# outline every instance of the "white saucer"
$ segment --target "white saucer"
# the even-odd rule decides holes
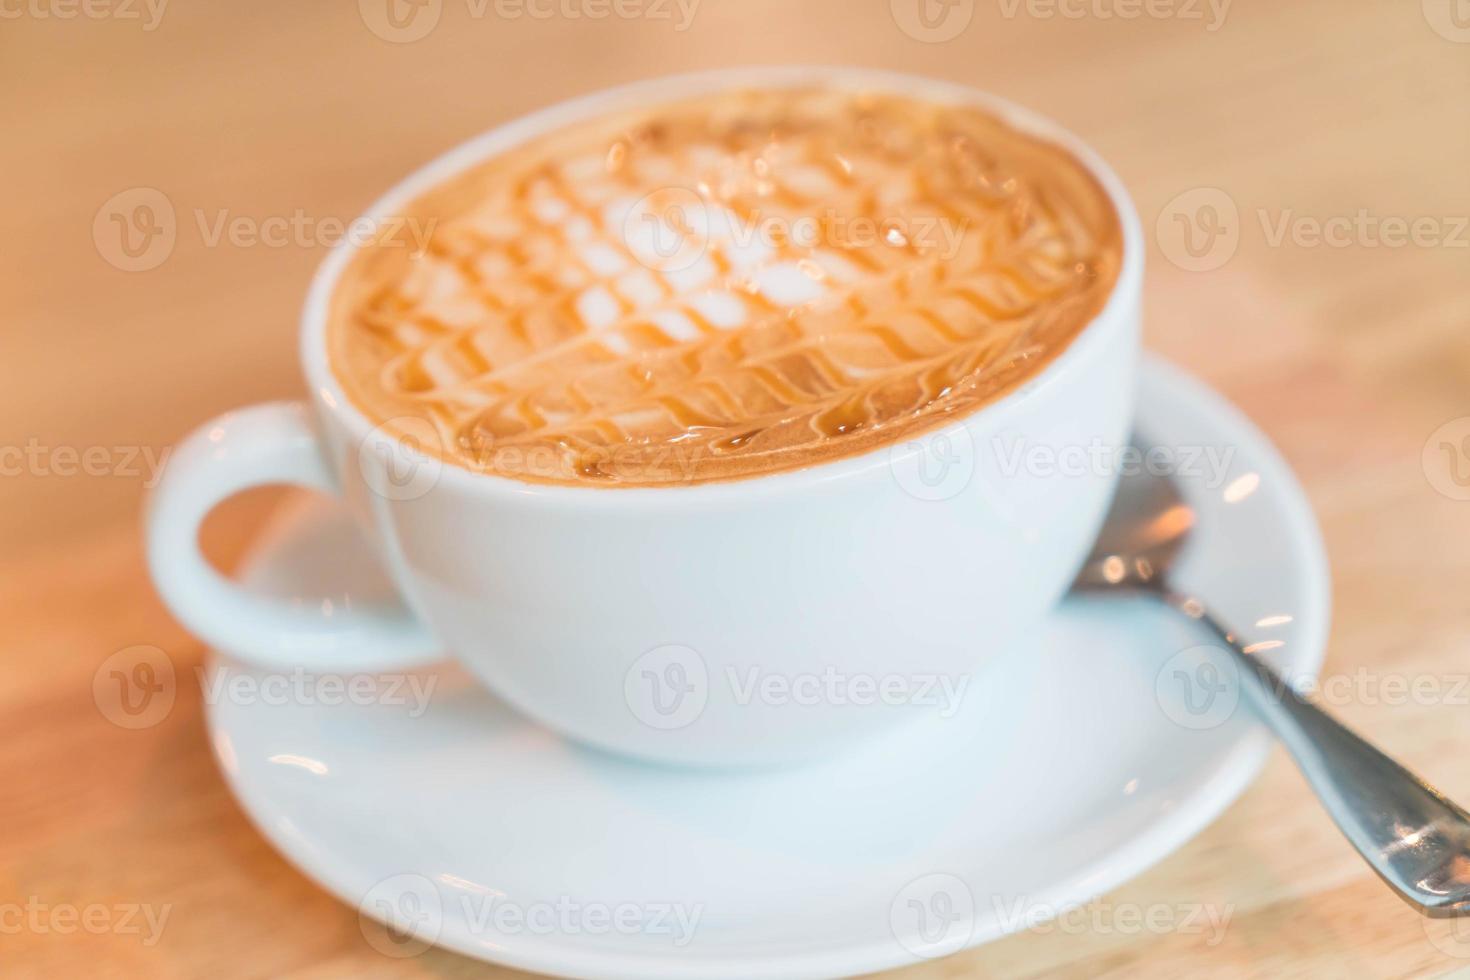
[[[385,682],[351,695],[296,679],[287,697],[281,684],[210,697],[217,674],[205,679],[213,744],[231,786],[261,831],[306,874],[396,932],[365,926],[367,939],[394,956],[410,954],[433,942],[474,957],[545,973],[589,977],[805,977],[848,975],[895,967],[996,938],[1110,890],[1164,858],[1213,820],[1245,789],[1263,761],[1268,742],[1198,657],[1196,625],[1144,602],[1114,600],[1066,603],[1029,644],[983,674],[958,714],[939,725],[918,725],[815,768],[731,775],[660,769],[613,758],[569,743],[522,719],[449,666],[408,675],[420,685],[438,677],[426,711],[416,716],[410,688]],[[1182,448],[1177,463],[1196,450],[1235,451],[1224,480],[1183,479],[1200,523],[1180,573],[1246,635],[1282,644],[1265,654],[1292,674],[1313,675],[1321,663],[1327,623],[1328,577],[1316,525],[1294,477],[1260,433],[1215,394],[1154,360],[1142,375],[1138,425],[1157,443]],[[283,526],[246,576],[258,588],[315,602],[344,589],[360,602],[387,591],[358,535],[337,511],[317,508]],[[264,677],[216,660],[226,677]]]

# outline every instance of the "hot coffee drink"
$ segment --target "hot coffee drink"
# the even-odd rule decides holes
[[[399,217],[432,231],[421,252],[387,230],[353,257],[333,295],[327,336],[332,368],[350,398],[374,423],[418,434],[427,420],[438,437],[419,444],[457,466],[523,481],[596,487],[671,486],[755,477],[858,455],[937,429],[1014,389],[1058,354],[1103,307],[1123,260],[1119,217],[1103,188],[1072,155],[977,108],[892,94],[806,88],[727,92],[574,123],[487,160],[417,198]]]
[[[300,351],[310,402],[257,405],[208,421],[177,447],[149,505],[148,564],[168,605],[212,646],[266,670],[398,671],[450,654],[506,703],[575,741],[665,764],[744,767],[816,760],[934,711],[927,699],[749,699],[733,683],[779,651],[783,676],[977,677],[985,660],[1035,632],[1093,544],[1116,483],[1106,466],[1066,476],[1040,466],[929,466],[959,428],[977,448],[1022,440],[1035,449],[1125,445],[1134,412],[1142,285],[1139,220],[1118,179],[1099,157],[1043,119],[944,82],[844,69],[754,68],[650,80],[537,112],[465,143],[391,191],[317,273],[302,316]],[[217,574],[199,550],[199,526],[212,509],[244,488],[281,482],[337,495],[407,601],[316,604],[255,594]]]

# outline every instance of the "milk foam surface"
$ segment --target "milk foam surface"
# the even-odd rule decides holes
[[[438,443],[422,447],[466,468],[532,482],[614,487],[688,484],[750,477],[856,455],[936,429],[1007,392],[1058,353],[1101,307],[1117,278],[1122,250],[1118,216],[1094,178],[1064,150],[1017,131],[979,109],[880,93],[806,89],[729,92],[576,124],[479,164],[413,202],[402,215],[433,229],[422,255],[389,233],[353,257],[334,295],[327,336],[334,371],[351,399],[375,422],[417,434],[430,421]]]

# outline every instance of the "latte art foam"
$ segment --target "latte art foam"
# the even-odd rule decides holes
[[[1011,128],[982,110],[891,95],[808,89],[726,93],[573,125],[484,162],[419,198],[402,216],[434,231],[419,255],[387,238],[354,256],[333,298],[327,337],[334,371],[350,397],[375,422],[418,434],[430,423],[439,443],[423,447],[469,469],[534,482],[602,486],[675,485],[751,477],[868,452],[940,427],[1011,390],[1064,348],[1107,299],[1122,261],[1120,223],[1104,191],[1068,152]]]

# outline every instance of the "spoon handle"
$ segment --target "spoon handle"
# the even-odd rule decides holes
[[[1470,914],[1470,814],[1299,694],[1269,664],[1244,650],[1239,636],[1211,615],[1197,598],[1168,593],[1169,604],[1211,628],[1227,646],[1238,670],[1240,686],[1262,719],[1281,740],[1341,831],[1382,879],[1411,904],[1429,916],[1448,916]]]

